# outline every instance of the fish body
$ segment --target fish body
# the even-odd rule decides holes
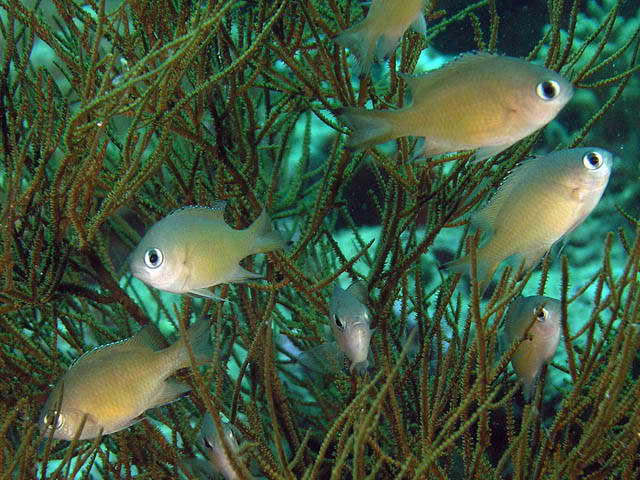
[[[478,52],[464,54],[438,69],[417,77],[403,76],[412,93],[412,104],[398,110],[368,110],[353,108],[343,108],[337,112],[341,119],[353,129],[345,147],[352,149],[366,149],[383,142],[404,136],[424,137],[424,144],[420,154],[429,157],[450,152],[477,149],[476,159],[480,160],[498,153],[550,122],[573,96],[573,86],[559,74],[546,68],[518,58]]]
[[[527,338],[519,344],[511,359],[512,365],[518,377],[523,382],[525,398],[530,399],[533,392],[536,380],[544,364],[549,363],[556,353],[560,338],[561,303],[555,299],[543,296],[531,296],[529,297],[519,297],[513,300],[509,307],[500,340],[503,348],[508,349],[512,343],[524,337],[527,328],[531,325],[527,333]]]
[[[596,206],[602,195],[609,179],[613,163],[612,153],[599,148],[577,148],[553,152],[547,155],[527,159],[510,173],[486,206],[471,217],[471,224],[490,234],[489,238],[477,251],[477,273],[481,292],[485,289],[498,265],[510,256],[515,255],[514,267],[518,269],[523,262],[525,270],[532,268],[556,241],[579,226]],[[466,273],[470,271],[470,257],[467,256],[443,266],[448,270]]]
[[[170,403],[191,388],[169,377],[179,369],[191,365],[187,348],[183,337],[167,348],[161,348],[163,340],[156,328],[149,324],[131,338],[96,348],[83,355],[71,366],[51,392],[43,408],[40,418],[41,429],[55,428],[52,438],[72,440],[86,414],[86,421],[78,439],[86,439],[119,431],[139,421],[145,410]],[[186,333],[197,362],[206,363],[213,357],[213,348],[209,338],[208,321],[203,319],[195,323]]]
[[[240,478],[233,469],[231,462],[222,441],[226,442],[229,451],[236,455],[239,451],[239,446],[232,426],[228,423],[222,421],[223,433],[223,438],[220,438],[213,419],[209,413],[206,413],[203,422],[202,431],[202,443],[209,459],[210,464],[215,470],[219,472],[228,480],[235,480]]]
[[[329,306],[329,320],[331,330],[336,340],[332,342],[327,342],[301,353],[297,361],[313,372],[324,373],[339,373],[342,369],[345,354],[351,363],[350,371],[363,375],[367,370],[369,363],[368,359],[371,336],[374,331],[370,329],[371,315],[366,305],[367,299],[366,285],[362,282],[354,282],[347,290],[343,290],[336,283],[331,296]]]
[[[148,230],[133,252],[130,261],[130,268],[133,276],[158,289],[171,292],[220,299],[206,288],[223,283],[238,282],[261,277],[260,275],[246,270],[238,264],[245,256],[282,248],[286,243],[277,232],[272,231],[269,217],[265,210],[247,229],[239,230],[231,228],[225,221],[223,216],[226,202],[217,202],[213,207],[188,207],[177,210],[156,223]]]
[[[354,282],[347,290],[343,290],[336,283],[333,290],[329,306],[329,313],[330,327],[336,339],[337,346],[351,361],[351,371],[364,372],[368,367],[369,346],[372,332],[370,329],[371,315],[366,303],[366,287],[360,282]]]
[[[348,29],[339,33],[335,40],[339,44],[350,49],[358,58],[361,76],[368,73],[376,53],[379,58],[387,58],[395,48],[399,40],[410,25],[420,34],[426,35],[426,23],[422,11],[424,4],[424,0],[373,0],[366,17],[362,21]]]

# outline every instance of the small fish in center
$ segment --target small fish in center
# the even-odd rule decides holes
[[[329,304],[329,321],[331,330],[336,339],[336,342],[328,342],[305,352],[299,357],[300,362],[313,370],[318,370],[317,365],[320,369],[339,370],[335,361],[345,354],[351,362],[350,371],[363,375],[369,365],[368,359],[371,336],[373,332],[370,328],[371,316],[369,309],[365,304],[367,300],[366,285],[361,281],[353,283],[346,291],[335,284]]]
[[[561,303],[553,298],[542,296],[532,296],[528,297],[519,297],[513,300],[507,311],[504,328],[499,337],[502,351],[507,351],[512,343],[521,339],[530,325],[526,338],[518,346],[512,356],[511,362],[518,378],[522,380],[524,387],[524,397],[529,400],[534,390],[535,383],[544,364],[549,363],[554,356],[559,345],[560,333]]]
[[[186,207],[175,211],[153,225],[143,237],[131,255],[130,269],[134,277],[158,289],[170,292],[197,296],[220,300],[220,298],[209,291],[208,287],[223,283],[240,282],[250,279],[261,278],[261,275],[249,271],[241,267],[238,262],[247,256],[282,248],[287,244],[279,233],[272,230],[270,218],[264,209],[260,215],[248,228],[241,230],[232,229],[225,221],[223,216],[226,202],[220,200],[211,207]]]
[[[425,137],[420,155],[430,157],[446,153],[477,149],[475,160],[481,160],[498,153],[547,124],[556,116],[573,95],[572,85],[558,73],[522,59],[479,52],[464,54],[440,68],[420,76],[402,76],[412,91],[412,104],[398,110],[368,110],[346,107],[336,111],[342,121],[353,129],[345,145],[348,149],[366,149],[387,141],[405,136]]]
[[[173,401],[190,390],[190,387],[170,377],[175,371],[192,365],[184,337],[165,349],[166,343],[155,326],[149,324],[132,337],[125,340],[98,347],[84,354],[71,366],[51,392],[44,406],[39,422],[41,429],[54,429],[53,438],[71,440],[86,417],[79,440],[93,438],[101,434],[106,435],[126,428],[140,421],[145,411]],[[209,338],[209,325],[207,319],[201,319],[189,328],[186,335],[197,363],[207,363],[213,358],[213,346]]]

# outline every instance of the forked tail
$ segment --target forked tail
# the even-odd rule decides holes
[[[353,150],[370,148],[378,144],[394,139],[398,137],[394,130],[392,120],[394,112],[386,111],[368,110],[349,107],[344,107],[335,112],[342,121],[353,129],[345,145],[346,148]]]

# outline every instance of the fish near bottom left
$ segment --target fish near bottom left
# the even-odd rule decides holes
[[[52,390],[43,408],[39,422],[40,428],[56,439],[72,440],[83,426],[78,439],[89,439],[123,430],[143,419],[146,410],[172,402],[192,388],[171,377],[177,370],[191,366],[190,354],[186,343],[188,341],[197,364],[205,364],[211,361],[213,354],[213,345],[210,340],[208,319],[200,319],[188,329],[185,336],[164,349],[166,342],[156,327],[150,324],[128,339],[100,346],[84,354],[75,361]]]

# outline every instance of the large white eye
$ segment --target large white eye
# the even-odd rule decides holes
[[[553,80],[546,80],[539,83],[536,87],[536,93],[542,100],[547,101],[551,100],[557,97],[560,92],[560,87],[559,83]]]
[[[53,422],[55,422],[55,430],[59,429],[63,426],[64,422],[64,416],[55,411],[51,411],[45,415],[44,420],[44,424],[49,427],[53,426]]]
[[[586,168],[590,170],[594,170],[600,168],[603,162],[603,158],[601,154],[595,151],[590,151],[583,156],[583,163]]]
[[[145,253],[144,258],[144,262],[147,267],[154,269],[159,267],[163,262],[164,258],[161,250],[157,248],[149,248]]]
[[[543,308],[539,310],[534,310],[534,314],[536,315],[536,320],[539,322],[544,322],[548,317],[548,311],[544,308]]]

